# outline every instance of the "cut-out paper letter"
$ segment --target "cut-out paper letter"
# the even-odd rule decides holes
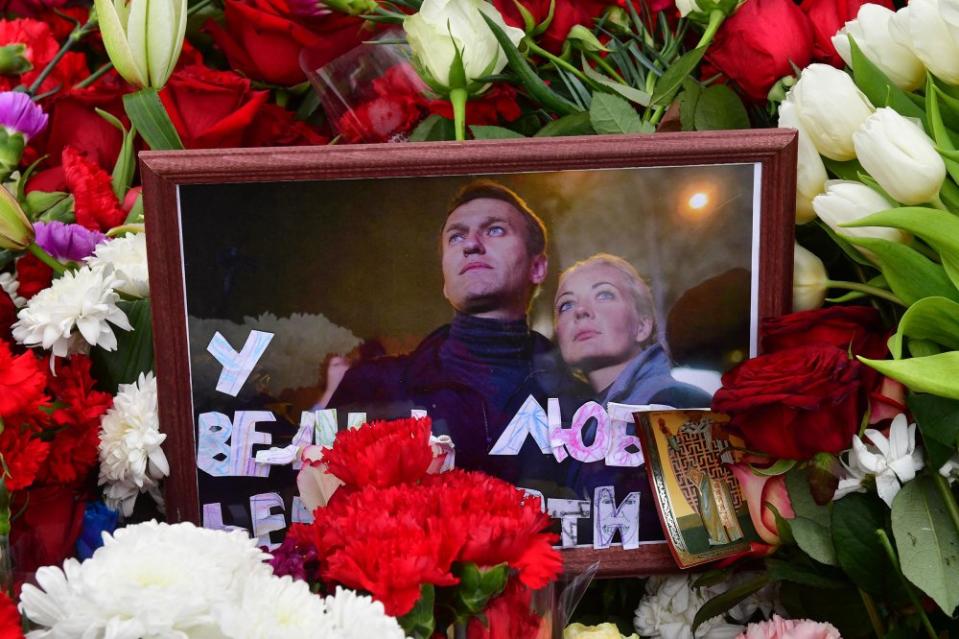
[[[250,497],[250,508],[252,521],[253,535],[257,540],[257,546],[265,546],[272,550],[281,544],[272,542],[270,533],[286,528],[286,522],[283,514],[284,506],[282,497],[276,493],[262,493]],[[274,513],[273,508],[278,508],[280,512]]]
[[[550,441],[552,448],[553,455],[557,462],[563,462],[568,456],[561,439],[554,443],[553,433],[558,430],[562,429],[561,414],[559,400],[558,398],[549,398],[547,405],[548,431],[550,434]]]
[[[622,467],[638,467],[644,463],[644,458],[639,438],[635,435],[627,434],[628,429],[634,426],[633,412],[647,409],[647,406],[643,406],[609,403],[607,409],[611,425],[611,445],[605,461],[607,466]]]
[[[313,514],[303,503],[299,496],[294,496],[292,501],[291,512],[291,522],[296,523],[311,524],[314,520]]]
[[[619,531],[623,549],[627,550],[639,548],[639,512],[640,492],[630,492],[617,509],[615,501],[615,494],[613,486],[600,486],[595,489],[593,504],[593,545],[595,549],[605,549],[610,547],[616,531]]]
[[[547,512],[550,517],[560,519],[561,525],[561,544],[563,548],[574,548],[578,542],[578,525],[577,520],[590,518],[590,500],[578,500],[556,499],[550,498],[547,502]]]
[[[531,435],[543,454],[551,454],[551,449],[547,413],[531,394],[514,416],[490,451],[489,455],[518,455],[528,436]]]
[[[269,445],[273,442],[270,433],[255,431],[256,422],[272,422],[276,420],[272,412],[264,411],[237,411],[234,416],[233,433],[231,441],[231,475],[238,476],[269,477],[270,465],[257,463],[253,457],[252,449],[255,444],[262,444]]]
[[[259,331],[252,330],[240,352],[235,351],[223,335],[216,331],[206,349],[223,367],[217,382],[216,390],[231,396],[236,397],[255,366],[273,338],[273,334]]]
[[[229,476],[231,473],[231,463],[232,451],[230,445],[226,442],[231,438],[232,428],[232,422],[227,415],[217,412],[199,414],[197,430],[197,468],[214,477]]]
[[[574,414],[570,428],[554,430],[550,433],[551,441],[553,446],[564,444],[573,458],[584,463],[596,462],[605,459],[610,445],[610,422],[608,414],[598,403],[591,401],[581,405]],[[592,444],[586,446],[585,439],[588,433],[594,433]]]
[[[332,448],[338,428],[336,409],[325,409],[323,410],[315,411],[316,419],[314,439],[315,443],[326,448]]]
[[[347,427],[350,429],[354,429],[358,428],[367,422],[366,413],[348,413],[347,418]]]

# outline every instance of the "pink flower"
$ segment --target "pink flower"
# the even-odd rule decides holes
[[[787,620],[775,614],[772,619],[768,621],[750,624],[744,633],[740,634],[736,639],[842,639],[839,631],[829,623],[817,622],[805,619],[799,620]]]
[[[786,519],[793,519],[795,515],[785,485],[785,475],[769,476],[757,475],[747,463],[730,464],[730,469],[738,480],[746,499],[753,525],[763,541],[774,546],[779,545],[780,539],[775,513]]]

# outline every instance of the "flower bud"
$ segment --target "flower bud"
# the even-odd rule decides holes
[[[832,42],[839,54],[848,66],[852,66],[851,46],[849,42],[849,35],[853,38],[865,57],[874,64],[898,87],[906,91],[911,91],[921,86],[925,79],[925,68],[910,47],[899,43],[890,33],[890,23],[896,13],[885,7],[877,4],[868,3],[861,6],[856,19],[845,23],[844,27],[832,38]]]
[[[815,213],[832,229],[838,234],[856,237],[878,238],[904,244],[911,240],[909,234],[899,229],[888,227],[860,227],[842,228],[844,224],[854,222],[868,215],[896,207],[879,193],[860,182],[840,180],[832,180],[825,183],[825,193],[817,196],[812,203]],[[871,258],[871,253],[857,246],[862,253]]]
[[[0,92],[0,180],[6,179],[19,165],[25,145],[33,137],[42,132],[49,118],[38,105],[25,92]]]
[[[483,17],[484,14],[494,21],[507,35],[514,44],[518,44],[524,36],[523,30],[508,26],[496,8],[483,0],[424,0],[418,13],[405,18],[403,24],[419,73],[431,88],[442,94],[448,94],[451,88],[465,88],[473,94],[483,92],[489,85],[475,82],[477,78],[497,73],[507,65],[506,56]],[[457,78],[460,74],[453,67],[457,50],[461,55],[466,87],[451,86],[460,82]]]
[[[895,13],[889,24],[891,37],[901,45],[910,48],[916,56],[934,75],[950,84],[959,84],[959,45],[953,35],[956,31],[952,31],[940,13],[940,3],[936,0],[912,0],[908,5]]]
[[[813,198],[823,192],[827,178],[826,169],[818,152],[807,134],[803,129],[796,114],[795,105],[790,102],[784,102],[779,109],[779,128],[795,128],[799,132],[798,145],[797,171],[796,212],[796,223],[802,224],[810,221],[816,217],[812,204]]]
[[[0,46],[0,74],[5,75],[21,74],[32,69],[32,64],[26,57],[26,45],[22,43],[16,43],[3,46]]]
[[[825,299],[826,287],[828,276],[823,263],[816,255],[796,243],[794,249],[793,298],[793,312],[815,309],[821,307]]]
[[[682,17],[688,17],[693,20],[705,24],[709,23],[709,15],[714,11],[720,11],[727,17],[733,14],[744,0],[676,0],[676,6]]]
[[[944,161],[935,149],[933,142],[917,123],[904,117],[891,108],[885,107],[878,110],[867,118],[853,137],[856,154],[861,164],[866,170],[893,199],[908,205],[919,204],[932,201],[937,196],[945,178],[946,171]]]
[[[378,7],[378,3],[374,0],[318,0],[318,5],[324,5],[332,10],[350,15],[360,15],[374,11]]]
[[[117,72],[130,83],[140,88],[149,87],[159,89],[164,85],[173,71],[181,51],[185,35],[187,16],[187,0],[165,0],[159,1],[135,0],[93,0],[100,27],[103,43]]]
[[[799,121],[821,155],[835,160],[844,161],[853,159],[856,155],[852,139],[853,134],[874,109],[847,73],[825,64],[812,64],[804,69],[799,80],[787,96],[787,100],[795,105]]]
[[[24,250],[34,241],[34,229],[15,198],[6,188],[0,187],[0,249]]]

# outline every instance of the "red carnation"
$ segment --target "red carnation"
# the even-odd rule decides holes
[[[16,605],[5,592],[0,591],[0,639],[23,639],[22,624]]]
[[[112,406],[113,398],[111,394],[94,389],[95,383],[90,373],[91,361],[87,356],[73,355],[66,364],[60,363],[56,377],[50,377],[50,388],[58,407],[52,414],[53,425],[57,428],[50,454],[39,476],[44,481],[64,484],[83,479],[98,462],[99,427],[102,415]]]
[[[418,481],[426,476],[432,457],[429,441],[432,422],[428,417],[385,421],[374,421],[359,428],[338,432],[333,448],[324,451],[323,462],[328,466],[328,472],[343,481],[347,487],[357,488],[371,486],[380,488]]]
[[[502,593],[490,601],[484,613],[486,623],[475,617],[470,620],[467,630],[467,639],[530,639],[539,636],[543,620],[532,608],[532,591],[514,579],[510,579]]]
[[[35,437],[31,429],[8,424],[0,435],[0,455],[7,470],[4,482],[7,490],[14,491],[29,487],[34,481],[49,452],[50,444]]]
[[[126,216],[112,188],[111,176],[94,162],[86,158],[74,148],[68,146],[63,149],[62,160],[66,182],[69,190],[74,196],[76,220],[80,225],[92,230],[106,231],[122,224]]]
[[[0,340],[0,418],[6,421],[16,414],[22,413],[47,402],[44,392],[47,380],[42,361],[30,350],[15,357],[7,342]],[[10,424],[10,426],[17,426],[20,424]],[[1,290],[0,295],[5,295]]]

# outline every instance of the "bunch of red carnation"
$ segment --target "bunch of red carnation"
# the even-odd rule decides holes
[[[563,568],[559,553],[552,547],[556,536],[546,532],[549,522],[538,501],[506,482],[479,472],[455,470],[438,475],[426,474],[431,460],[429,418],[370,423],[338,434],[332,449],[323,454],[327,468],[347,485],[336,493],[326,507],[315,510],[313,524],[294,524],[274,563],[275,571],[305,575],[307,580],[331,588],[338,584],[367,592],[384,604],[387,613],[399,617],[408,631],[423,634],[430,628],[439,630],[454,622],[468,623],[487,610],[497,613],[484,617],[490,624],[470,624],[470,637],[502,636],[506,628],[538,628],[540,622],[529,611],[530,593],[551,583]],[[302,562],[295,570],[287,570],[290,556],[311,558],[304,571]]]

